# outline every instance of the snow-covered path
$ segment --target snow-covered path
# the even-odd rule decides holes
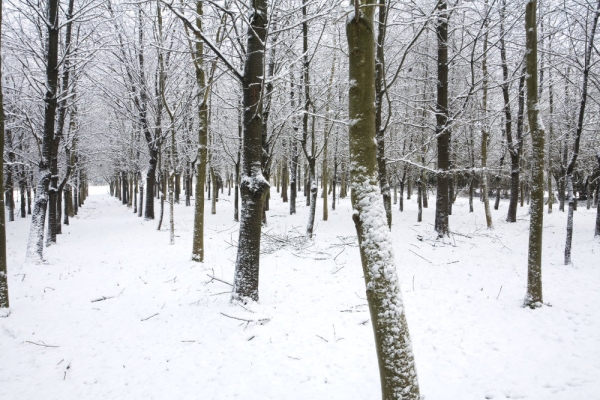
[[[168,246],[168,231],[156,232],[156,221],[143,221],[100,188],[96,187],[79,214],[58,238],[59,244],[46,249],[46,265],[23,264],[29,219],[8,223],[9,281],[12,315],[0,321],[0,399],[347,399],[371,399],[379,397],[379,380],[358,252],[348,199],[343,200],[326,222],[321,221],[319,199],[315,242],[302,241],[307,209],[299,201],[298,214],[291,217],[273,189],[261,264],[261,301],[247,309],[229,304],[229,286],[206,275],[232,281],[237,225],[232,220],[231,196],[221,195],[217,215],[207,215],[205,264],[190,262],[193,207],[176,206],[176,245]],[[526,281],[527,218],[523,207],[516,225],[503,222],[506,204],[494,213],[495,231],[486,231],[480,202],[471,215],[466,202],[459,198],[450,221],[455,235],[443,244],[432,235],[433,208],[424,210],[424,223],[417,223],[415,201],[406,201],[406,212],[394,211],[393,237],[422,391],[426,399],[600,399],[600,242],[592,240],[595,213],[582,208],[575,214],[574,266],[562,266],[565,213],[545,214],[544,283],[545,301],[553,305],[534,310],[520,308]]]

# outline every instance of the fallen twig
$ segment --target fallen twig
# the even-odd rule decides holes
[[[502,286],[501,286],[498,294],[496,299],[498,299],[500,295],[502,288]]]
[[[270,321],[270,319],[269,318],[257,319],[249,319],[237,317],[232,316],[221,312],[222,315],[232,319],[248,322],[248,323],[253,322],[257,323],[261,325],[262,325]]]
[[[67,379],[66,378],[67,371],[70,369],[71,363],[70,361],[66,368],[64,372],[63,380]]]
[[[473,237],[465,234],[459,233],[455,231],[450,231],[451,234],[465,237],[470,239]]]
[[[102,297],[91,301],[92,303],[97,302],[98,302],[114,298],[114,296],[102,296]]]
[[[214,275],[206,274],[207,276],[211,278],[211,280],[205,283],[207,284],[212,282],[212,280],[215,280],[228,285],[231,286],[233,286],[234,285],[226,281],[216,277]]]
[[[149,319],[154,317],[155,316],[159,315],[159,313],[156,313],[146,318],[141,320],[142,321],[144,321],[149,320]]]
[[[318,337],[328,343],[328,340],[324,338],[319,335],[315,335]]]
[[[431,264],[433,264],[433,263],[420,255],[410,249],[409,250],[409,251],[421,258]]]
[[[24,341],[27,343],[33,344],[38,346],[52,348],[57,348],[61,346],[53,345],[48,345],[42,342],[40,343],[38,343],[30,341]]]
[[[345,267],[345,264],[343,265],[335,270],[335,271],[332,272],[332,274],[335,274]],[[334,259],[335,261],[335,258]]]

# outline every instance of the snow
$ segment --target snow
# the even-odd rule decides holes
[[[293,216],[272,187],[268,224],[263,231],[275,238],[261,258],[260,303],[242,306],[229,303],[231,287],[206,275],[232,283],[238,224],[232,221],[233,198],[221,193],[216,215],[206,214],[204,264],[190,261],[194,207],[175,206],[175,245],[170,246],[168,228],[156,232],[156,221],[145,221],[107,194],[107,188],[92,188],[85,205],[58,238],[58,244],[44,249],[45,265],[24,262],[30,219],[7,222],[8,275],[12,314],[0,320],[0,399],[239,399],[378,399],[380,381],[349,197],[341,201],[326,222],[320,220],[322,203],[318,202],[315,239],[306,242],[302,234],[308,209],[300,196]],[[504,222],[508,202],[501,202],[500,211],[492,210],[495,230],[486,230],[483,204],[475,200],[475,213],[468,213],[468,199],[458,198],[450,218],[451,238],[440,241],[433,231],[434,207],[423,209],[423,222],[418,224],[416,200],[405,201],[405,213],[400,213],[394,205],[391,237],[423,396],[427,399],[595,399],[600,391],[600,269],[598,264],[599,242],[593,239],[595,212],[580,205],[574,216],[573,265],[562,265],[567,214],[557,211],[544,215],[543,281],[545,306],[535,310],[521,307],[526,285],[528,207],[519,208],[517,223]]]

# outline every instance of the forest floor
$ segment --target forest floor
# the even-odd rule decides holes
[[[260,277],[260,302],[244,308],[230,303],[230,285],[233,278],[238,224],[233,221],[233,196],[221,195],[216,215],[206,214],[206,261],[202,264],[190,261],[194,208],[175,205],[176,245],[169,245],[168,212],[161,231],[156,230],[157,221],[144,221],[108,194],[106,187],[96,187],[69,226],[64,226],[57,245],[45,249],[45,263],[35,264],[23,262],[30,218],[7,223],[11,316],[0,319],[0,400],[73,399],[245,399],[249,400],[338,399],[376,399],[381,395],[373,337],[349,199],[343,199],[329,214],[329,221],[322,221],[322,198],[318,202],[315,239],[303,239],[308,209],[300,195],[297,214],[291,217],[274,188],[263,238]],[[423,223],[417,223],[416,196],[406,202],[402,214],[394,205],[392,234],[422,394],[426,400],[513,399],[600,399],[600,241],[593,239],[595,210],[586,210],[584,203],[575,214],[573,265],[562,265],[567,217],[562,211],[544,215],[543,281],[545,306],[534,311],[522,307],[526,284],[528,225],[527,206],[518,209],[518,222],[511,224],[504,221],[508,203],[503,201],[498,211],[493,211],[494,230],[486,230],[482,203],[475,201],[475,213],[469,213],[467,199],[458,198],[450,218],[451,238],[440,242],[433,233],[434,198],[423,214]]]

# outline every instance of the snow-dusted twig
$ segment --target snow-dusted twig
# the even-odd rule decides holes
[[[141,320],[142,322],[150,319],[154,317],[155,316],[159,315],[159,313],[156,313],[148,317]]]
[[[91,301],[92,303],[97,302],[98,302],[114,298],[114,296],[103,296],[99,298]]]
[[[460,236],[465,237],[470,239],[473,237],[465,234],[459,233],[455,231],[450,231],[451,234]]]
[[[232,319],[238,320],[250,323],[250,322],[254,322],[259,324],[262,325],[263,325],[271,320],[269,318],[255,319],[249,319],[237,317],[232,316],[221,312],[222,315]]]
[[[433,264],[433,263],[420,255],[413,251],[414,250],[409,249],[409,251],[421,258],[431,264]]]
[[[27,343],[33,344],[38,346],[50,348],[57,348],[61,346],[53,345],[48,345],[42,342],[40,343],[29,341],[24,341]]]
[[[233,286],[234,285],[226,281],[216,277],[214,275],[206,274],[207,276],[211,278],[211,280],[205,283],[207,284],[211,283],[214,279],[215,280],[228,285],[231,286]]]
[[[69,362],[69,363],[65,369],[63,377],[63,381],[64,380],[66,379],[66,375],[71,366],[71,362]]]
[[[328,343],[329,341],[321,336],[319,335],[314,335],[316,336]]]

